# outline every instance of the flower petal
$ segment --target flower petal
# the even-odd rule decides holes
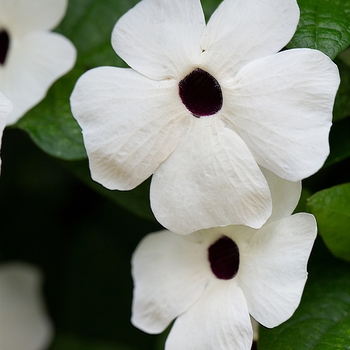
[[[7,119],[13,107],[11,102],[1,93],[0,94],[0,145],[1,147],[1,143],[3,131],[6,125]],[[0,168],[1,166],[1,158],[0,160]]]
[[[261,167],[261,170],[265,177],[269,186],[272,199],[272,213],[267,222],[276,221],[292,214],[296,207],[299,201],[301,193],[302,186],[301,185],[301,181],[294,182],[288,181],[276,176],[271,172]]]
[[[205,28],[205,21],[201,5],[199,0],[143,0],[118,20],[112,34],[112,45],[117,54],[128,63],[131,67],[149,78],[159,80],[176,77],[181,79],[197,66],[196,62],[201,54],[200,40]]]
[[[227,120],[237,131],[246,143],[259,164],[279,176],[291,181],[298,181],[315,173],[323,164],[329,152],[328,136],[332,118],[332,109],[335,96],[339,83],[339,74],[336,65],[326,56],[319,51],[307,49],[296,49],[282,52],[251,63],[244,67],[237,75],[232,83],[232,88],[227,89],[226,108],[232,110],[233,114]]]
[[[71,97],[71,105],[73,114],[83,130],[84,140],[89,158],[92,177],[109,189],[129,190],[135,187],[151,175],[154,171],[169,155],[176,147],[180,139],[181,129],[181,120],[188,112],[177,97],[177,86],[170,80],[159,82],[150,80],[130,69],[106,67],[100,67],[84,74],[77,83]]]
[[[166,161],[160,165],[153,176],[150,195],[152,209],[158,221],[173,232],[180,234],[187,234],[202,229],[218,226],[224,226],[234,224],[244,224],[256,228],[262,226],[271,214],[271,199],[269,189],[265,179],[246,146],[234,132],[224,126],[220,120],[215,117],[188,118],[188,131],[176,149]]]
[[[69,40],[59,34],[42,32],[34,32],[27,35],[19,42],[11,48],[5,66],[0,68],[0,89],[12,102],[14,106],[13,110],[8,120],[8,124],[13,124],[26,112],[44,98],[49,88],[53,82],[66,73],[73,67],[76,57],[76,52],[75,48]]]
[[[234,281],[217,281],[209,286],[199,300],[187,311],[176,320],[167,339],[165,349],[170,350],[188,349],[195,350],[229,350],[233,349],[238,350],[245,350],[250,349],[252,342],[252,327],[245,298],[241,290]]]
[[[67,0],[8,0],[0,0],[0,22],[2,27],[10,31],[14,35],[22,35],[30,31],[34,31],[49,30],[55,28],[62,19],[65,13],[68,4]]]
[[[240,266],[236,278],[246,298],[250,314],[260,323],[267,327],[275,327],[290,318],[299,304],[307,277],[307,263],[316,235],[317,228],[315,219],[311,214],[300,213],[266,225],[254,234],[251,230],[251,238],[248,245],[239,243],[239,236],[236,241],[240,249]],[[249,237],[249,232],[244,233],[245,240]],[[235,239],[234,233],[231,238]],[[240,232],[237,233],[242,236]]]
[[[202,294],[206,284],[211,277],[210,267],[207,258],[207,251],[201,242],[190,242],[185,238],[166,231],[161,231],[146,236],[141,242],[134,253],[132,259],[132,274],[134,282],[134,292],[132,310],[132,323],[141,330],[150,333],[160,333],[169,325],[171,321],[184,312],[194,304]]]
[[[43,350],[47,349],[53,335],[53,329],[52,324],[45,310],[43,299],[41,293],[41,281],[42,277],[39,270],[30,265],[22,263],[5,263],[0,266],[0,303],[1,307],[0,318],[0,329],[1,349],[6,350]]]
[[[242,67],[249,62],[277,52],[283,48],[291,39],[296,29],[299,18],[299,10],[295,0],[262,0],[258,1],[252,0],[224,0],[211,17],[208,23],[206,32],[201,41],[201,46],[203,50],[203,65],[204,69],[212,67],[215,67],[216,77],[219,81],[222,79],[232,78],[238,71]]]

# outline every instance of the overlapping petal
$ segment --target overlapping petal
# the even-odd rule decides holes
[[[55,28],[62,19],[65,13],[68,4],[68,0],[0,0],[0,27],[9,30],[11,34],[17,37],[25,34],[29,31],[46,31]]]
[[[296,207],[299,201],[301,193],[301,181],[293,182],[283,179],[277,176],[273,173],[261,167],[261,170],[265,177],[269,186],[272,200],[272,213],[267,222],[271,222],[288,216],[292,214]]]
[[[253,334],[252,327],[244,295],[238,286],[234,281],[217,281],[208,287],[200,299],[185,313],[177,318],[172,328],[167,340],[165,350],[172,350],[187,349],[196,350],[210,350],[214,349],[227,350],[245,350],[250,349]]]
[[[1,307],[0,318],[0,336],[1,350],[44,350],[48,347],[53,335],[53,328],[52,323],[46,312],[41,291],[41,285],[42,277],[39,270],[30,265],[13,261],[12,263],[5,263],[0,266],[0,303]]]
[[[216,78],[221,82],[232,77],[246,64],[252,61],[275,53],[282,49],[291,39],[296,29],[299,18],[299,10],[295,0],[262,0],[258,1],[252,0],[224,0],[210,18],[204,35],[201,41],[201,46],[203,50],[203,67],[211,70],[215,69]]]
[[[132,68],[151,79],[160,80],[168,78],[182,78],[193,70],[198,64],[198,60],[201,52],[200,43],[205,27],[205,21],[201,5],[199,0],[143,0],[121,17],[114,29],[112,36],[112,45],[118,55]]]
[[[226,102],[226,108],[232,110],[232,116],[225,116],[228,123],[237,130],[260,165],[273,172],[280,177],[293,181],[297,181],[307,177],[316,172],[323,164],[329,152],[328,135],[332,118],[332,108],[337,88],[339,84],[339,75],[336,65],[326,56],[319,51],[306,49],[296,49],[282,52],[253,62],[242,68],[231,83],[231,88],[225,85],[227,97]]]
[[[172,320],[188,310],[201,296],[210,278],[206,250],[200,242],[190,242],[182,237],[173,234],[167,231],[162,231],[145,237],[133,254],[132,263],[132,273],[135,284],[132,311],[132,322],[136,327],[149,333],[160,333],[169,325]]]
[[[73,67],[76,56],[76,52],[75,48],[70,41],[61,35],[54,33],[41,31],[43,32],[30,32],[21,39],[14,39],[4,66],[0,68],[0,89],[12,102],[14,106],[13,110],[8,119],[8,124],[13,124],[26,112],[44,98],[49,88],[53,82],[66,73]]]
[[[299,304],[307,276],[306,266],[316,235],[317,230],[315,218],[311,214],[299,213],[272,223],[264,225],[262,229],[254,233],[252,229],[246,228],[245,239],[249,240],[248,244],[240,244],[240,267],[236,278],[246,298],[250,314],[260,323],[267,327],[274,327],[290,318]],[[239,238],[234,233],[233,238],[243,239],[243,235]]]
[[[106,188],[124,190],[133,188],[150,176],[155,170],[170,154],[176,147],[180,139],[182,119],[188,114],[185,107],[179,108],[179,101],[173,97],[178,85],[169,80],[159,82],[150,80],[130,69],[121,69],[109,67],[101,67],[88,72],[80,78],[73,92],[71,99],[71,106],[74,114],[83,130],[85,146],[88,153],[92,175],[95,180],[104,184]]]
[[[262,226],[271,214],[271,200],[270,193],[266,180],[246,146],[238,136],[215,117],[208,117],[200,119],[188,118],[187,133],[171,156],[162,163],[153,176],[150,195],[152,209],[158,221],[167,228],[176,233],[187,234],[200,229],[233,224],[243,224],[257,228]]]

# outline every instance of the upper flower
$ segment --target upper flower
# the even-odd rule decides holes
[[[14,262],[9,263],[4,263],[0,265],[0,303],[1,307],[0,318],[0,336],[1,350],[46,350],[51,341],[53,334],[53,328],[52,323],[47,314],[45,308],[41,290],[42,276],[39,270],[33,266],[24,263]]]
[[[13,124],[30,109],[43,99],[52,83],[71,69],[75,63],[76,51],[72,43],[60,34],[49,32],[52,28],[56,27],[63,17],[67,7],[67,0],[0,0],[0,90],[12,101],[14,108],[6,124]]]
[[[206,24],[199,0],[142,0],[118,21],[112,35],[112,44],[116,52],[130,65],[131,69],[104,67],[89,71],[80,78],[71,97],[72,110],[82,129],[93,178],[108,188],[123,190],[131,189],[153,174],[150,196],[153,212],[160,223],[176,233],[186,234],[200,229],[233,224],[243,224],[255,228],[261,227],[271,214],[271,198],[268,186],[259,166],[266,168],[282,178],[297,181],[310,175],[320,168],[329,152],[328,135],[331,123],[333,101],[339,82],[338,70],[331,60],[319,51],[306,49],[289,50],[278,53],[291,39],[298,23],[299,11],[295,0],[224,0]]]
[[[304,286],[307,278],[306,265],[316,234],[316,221],[312,215],[301,213],[290,216],[300,194],[298,185],[275,178],[270,174],[269,183],[273,197],[273,215],[261,229],[257,230],[242,226],[231,226],[200,231],[187,236],[179,236],[166,231],[150,234],[142,240],[132,257],[132,272],[134,283],[134,293],[132,309],[132,322],[135,326],[148,333],[161,333],[175,318],[176,320],[167,339],[166,350],[232,350],[250,350],[253,337],[253,331],[249,315],[266,327],[274,327],[290,318],[299,304]]]

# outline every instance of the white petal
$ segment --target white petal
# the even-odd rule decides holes
[[[202,229],[218,226],[224,226],[234,224],[244,224],[256,228],[262,226],[271,214],[271,199],[269,190],[265,179],[244,143],[234,132],[227,128],[215,117],[210,117],[185,119],[189,122],[187,134],[181,141],[179,145],[166,161],[160,165],[153,176],[150,195],[152,209],[158,221],[173,232],[180,234],[187,234]]]
[[[68,2],[64,0],[0,0],[0,27],[5,29],[15,36],[22,35],[30,31],[36,31],[47,30],[55,28],[62,19],[66,11]]]
[[[1,350],[45,350],[51,341],[53,333],[53,329],[52,324],[46,313],[43,298],[41,294],[41,281],[42,277],[39,271],[32,266],[22,263],[3,263],[0,267],[0,304],[1,308],[0,317],[0,336]]]
[[[4,128],[5,128],[8,116],[12,110],[13,107],[11,101],[4,95],[0,92],[0,146],[1,144],[1,138]]]
[[[215,69],[216,74],[215,77],[220,80],[232,77],[236,74],[239,69],[249,62],[277,52],[283,48],[290,40],[295,32],[299,17],[299,10],[295,0],[262,0],[258,1],[254,0],[224,0],[213,14],[208,23],[206,32],[201,42],[202,49],[206,51],[203,54],[204,61],[203,68]]]
[[[25,36],[20,40],[14,43],[9,52],[4,66],[0,68],[0,90],[12,101],[14,108],[8,120],[8,124],[13,124],[26,112],[44,98],[49,88],[53,82],[66,73],[73,67],[76,57],[76,52],[75,48],[69,40],[59,34],[42,32],[34,32]]]
[[[182,78],[192,71],[197,66],[196,62],[201,54],[200,39],[205,29],[205,22],[200,0],[142,0],[136,6],[119,19],[113,31],[112,38],[112,44],[117,54],[130,66],[147,77],[158,80],[175,77]]]
[[[292,214],[296,207],[299,201],[301,193],[301,181],[293,182],[278,177],[271,172],[261,167],[261,170],[265,177],[269,186],[272,199],[272,214],[269,218],[267,222],[276,221],[280,219],[288,216]]]
[[[232,116],[226,121],[235,125],[238,132],[245,141],[259,164],[279,176],[291,181],[298,181],[315,173],[323,164],[329,152],[328,136],[332,118],[332,110],[334,99],[339,83],[339,74],[336,65],[326,56],[319,51],[306,49],[297,49],[285,51],[251,63],[244,67],[233,80],[231,88],[227,89],[226,108],[232,110]]]
[[[250,320],[245,298],[241,290],[234,281],[218,281],[209,286],[200,299],[187,311],[176,320],[168,337],[165,348],[167,350],[189,349],[194,350],[247,350],[251,348],[252,340],[252,326]]]
[[[78,81],[71,97],[71,105],[73,114],[83,130],[84,140],[89,158],[92,177],[109,189],[129,190],[135,187],[151,175],[160,163],[164,161],[175,148],[180,140],[182,119],[189,113],[181,102],[177,92],[177,85],[171,80],[157,82],[146,78],[131,69],[101,67],[85,73]]]
[[[238,273],[236,277],[247,301],[249,312],[258,322],[267,327],[275,327],[290,318],[299,304],[307,277],[307,263],[316,235],[317,228],[315,219],[311,214],[300,213],[266,225],[255,233],[249,233],[247,228],[244,236],[246,240],[251,235],[248,245],[241,244],[239,235],[231,235],[238,245],[240,250],[240,264]]]
[[[68,2],[64,0],[0,0],[0,27],[4,28],[12,34],[17,36],[22,35],[30,31],[39,31],[52,29],[57,26],[65,14]]]
[[[6,125],[7,119],[13,107],[11,102],[1,93],[0,94],[0,146],[1,148],[1,143],[3,131]],[[0,169],[1,167],[1,158],[0,160]]]
[[[132,310],[132,323],[141,330],[150,333],[160,333],[178,316],[184,312],[194,304],[202,294],[206,284],[212,278],[206,248],[201,242],[191,242],[182,237],[167,231],[163,231],[146,236],[140,243],[132,257],[132,274],[134,282],[134,292]]]

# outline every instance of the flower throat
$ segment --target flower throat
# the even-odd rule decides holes
[[[218,112],[222,108],[223,98],[221,88],[217,80],[207,72],[199,68],[196,68],[182,80],[179,82],[179,94],[183,103],[190,112],[197,118],[212,115]]]
[[[239,266],[239,251],[238,247],[235,242],[228,237],[227,236],[223,236],[214,243],[208,248],[208,257],[210,264],[211,269],[215,276],[220,279],[228,280],[232,278],[237,274]]]
[[[10,40],[7,31],[3,30],[1,30],[0,33],[0,64],[3,65],[5,63],[8,51],[9,46],[9,42]]]

